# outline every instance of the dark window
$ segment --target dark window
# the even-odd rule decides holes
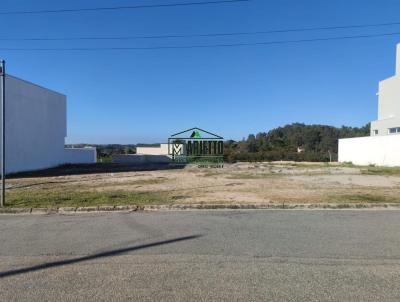
[[[389,134],[391,134],[400,133],[400,127],[397,127],[393,128],[389,128]]]

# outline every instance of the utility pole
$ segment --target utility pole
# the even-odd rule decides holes
[[[5,171],[6,173],[5,166],[6,162],[5,157],[5,127],[6,123],[5,118],[5,83],[6,74],[5,69],[5,61],[1,60],[0,72],[1,80],[1,119],[2,123],[1,130],[1,165],[1,185],[2,189],[1,194],[0,206],[3,207],[5,206]]]

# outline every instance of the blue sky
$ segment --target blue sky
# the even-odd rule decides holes
[[[251,133],[256,133],[294,122],[357,126],[363,125],[377,117],[377,82],[395,74],[395,46],[400,40],[400,36],[265,46],[220,48],[72,52],[38,52],[0,51],[0,57],[6,59],[9,73],[66,94],[68,98],[68,143],[140,143],[163,142],[173,133],[196,126],[219,134],[230,139],[241,139]],[[113,36],[187,34],[233,32],[391,22],[400,21],[400,2],[396,0],[338,0],[332,1],[310,0],[282,0],[278,1],[254,0],[247,3],[118,11],[33,15],[2,15],[2,38]],[[176,45],[192,45],[285,40],[396,32],[400,32],[400,25],[387,27],[257,35],[248,37],[212,37],[181,39],[110,41],[0,41],[0,47],[138,47]],[[30,10],[187,2],[192,0],[129,0],[97,1],[3,0],[0,11]]]

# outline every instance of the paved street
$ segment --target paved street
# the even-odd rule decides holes
[[[400,301],[400,211],[282,211],[221,211],[83,214],[70,216],[54,215],[0,216],[0,301],[251,301]]]

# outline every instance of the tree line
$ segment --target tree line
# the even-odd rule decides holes
[[[279,160],[302,161],[336,161],[338,157],[338,139],[365,136],[370,135],[370,124],[360,127],[349,127],[343,126],[340,128],[324,125],[306,125],[302,123],[295,123],[281,127],[266,132],[261,132],[257,134],[250,134],[247,138],[240,141],[236,141],[230,140],[225,143],[224,157],[227,162],[246,161],[274,161]]]
[[[261,132],[257,134],[252,134],[240,141],[229,140],[224,143],[224,159],[226,162],[249,161],[275,161],[279,160],[302,161],[336,161],[338,157],[338,139],[365,136],[370,135],[370,124],[360,127],[349,127],[343,126],[339,128],[325,125],[306,125],[302,123],[295,123],[285,126],[276,128],[266,132]],[[109,144],[107,145],[89,145],[97,148],[98,161],[110,161],[115,154],[135,154],[137,146],[157,146],[157,144],[136,145]],[[67,147],[84,147],[88,144],[77,144],[75,145],[67,145]]]

